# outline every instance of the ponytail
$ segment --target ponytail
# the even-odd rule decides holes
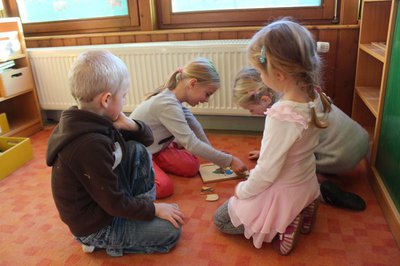
[[[167,88],[172,89],[174,89],[177,85],[179,81],[183,79],[182,69],[181,67],[177,67],[179,68],[174,72],[173,72],[168,80],[162,85],[157,88],[157,89],[145,96],[145,100],[146,100],[158,94]]]
[[[312,100],[309,104],[311,115],[311,120],[316,127],[321,128],[327,128],[329,124],[328,121],[321,121],[318,117],[315,109],[315,105],[314,102],[316,93],[318,93],[320,97],[323,107],[323,112],[328,114],[331,110],[331,103],[332,103],[330,99],[326,94],[322,92],[321,88],[319,86],[315,88],[313,87],[315,86],[310,86],[308,90],[307,91],[308,95]]]

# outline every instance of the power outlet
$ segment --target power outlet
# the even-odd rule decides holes
[[[329,51],[330,47],[330,46],[329,42],[317,42],[317,52],[320,53],[327,53]]]

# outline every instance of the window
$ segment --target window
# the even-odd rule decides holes
[[[293,17],[296,21],[306,24],[334,24],[338,18],[335,13],[337,3],[344,2],[340,0],[3,0],[8,15],[21,18],[26,36],[60,35],[67,34],[98,33],[145,30],[152,30],[157,28],[156,23],[158,23],[158,29],[173,29],[219,27],[261,26],[280,17]]]
[[[58,21],[80,19],[99,18],[103,17],[126,16],[128,15],[128,6],[126,0],[115,0],[103,1],[93,0],[79,1],[79,2],[72,0],[42,0],[38,1],[26,0],[17,0],[17,5],[22,23],[30,23],[41,22]]]
[[[290,16],[301,22],[311,24],[330,24],[334,23],[333,19],[336,18],[335,9],[336,0],[249,0],[245,1],[241,0],[194,0],[190,1],[184,0],[156,0],[156,4],[158,15],[160,28],[188,28],[199,27],[222,26],[242,26],[263,25],[272,20],[282,17]]]
[[[245,1],[241,0],[196,0],[192,1],[180,0],[172,0],[171,3],[173,13],[186,12],[201,11],[224,10],[246,9],[265,8],[271,8],[294,7],[318,7],[322,5],[321,0],[268,0],[270,1],[262,0],[249,0]]]
[[[60,34],[67,33],[78,33],[96,31],[105,31],[120,30],[125,28],[128,30],[137,29],[139,25],[138,9],[136,0],[75,0],[8,0],[10,16],[19,16],[23,24],[25,32],[31,35],[46,33]]]

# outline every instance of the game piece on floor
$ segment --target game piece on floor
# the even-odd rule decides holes
[[[208,194],[206,197],[206,201],[217,201],[219,198],[218,194]]]
[[[206,186],[203,186],[200,193],[202,195],[213,193],[214,189],[214,188]]]
[[[201,190],[202,192],[207,191],[213,191],[215,190],[211,187],[206,186],[202,186]]]

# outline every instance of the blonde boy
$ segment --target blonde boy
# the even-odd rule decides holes
[[[178,241],[180,234],[180,226],[183,222],[183,215],[176,204],[154,203],[155,195],[154,174],[150,158],[144,145],[152,145],[153,139],[151,131],[143,122],[130,119],[121,112],[130,82],[127,68],[119,58],[107,51],[93,50],[80,54],[74,63],[69,74],[70,90],[78,105],[62,112],[60,121],[50,136],[47,153],[47,164],[52,167],[52,187],[53,197],[61,218],[79,242],[83,244],[84,251],[92,251],[96,248],[103,248],[110,256],[121,256],[125,253],[137,253],[168,252]]]

